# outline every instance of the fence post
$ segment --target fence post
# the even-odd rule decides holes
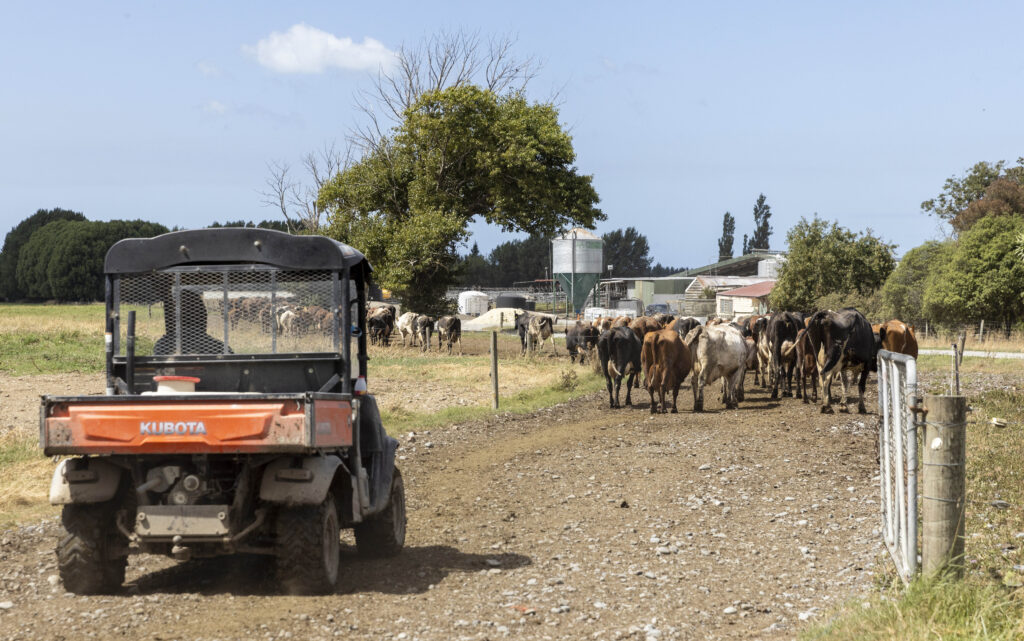
[[[498,356],[497,339],[498,335],[497,331],[492,331],[490,343],[491,361],[491,376],[493,391],[493,409],[498,409],[499,405],[498,369]]]
[[[926,419],[923,460],[924,472],[922,565],[923,575],[929,575],[949,569],[959,576],[963,573],[962,559],[964,552],[966,398],[962,396],[945,396],[929,395],[925,397]]]

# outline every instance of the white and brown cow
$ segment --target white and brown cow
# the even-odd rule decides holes
[[[693,368],[694,374],[691,378],[694,398],[693,411],[703,412],[704,388],[719,378],[723,378],[723,402],[727,409],[735,409],[742,395],[742,385],[746,369],[747,349],[744,338],[740,332],[731,326],[722,324],[710,326],[698,326],[687,334],[685,341],[693,357]]]

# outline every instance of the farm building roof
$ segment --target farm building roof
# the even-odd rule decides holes
[[[700,267],[691,269],[675,274],[677,276],[720,275],[731,275],[736,276],[747,275],[751,276],[757,274],[757,266],[760,261],[778,256],[784,252],[772,250],[756,250],[747,254]]]
[[[746,286],[740,288],[719,293],[718,296],[760,298],[768,295],[773,289],[776,283],[776,280],[768,280],[763,282]]]

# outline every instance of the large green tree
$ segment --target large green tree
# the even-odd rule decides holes
[[[997,321],[1007,329],[1024,318],[1024,264],[1015,253],[1017,237],[1024,232],[1024,218],[1017,216],[984,217],[961,234],[955,244],[951,244],[927,282],[923,300],[924,311],[931,318],[945,325],[952,325],[983,320]]]
[[[719,260],[725,260],[733,257],[733,250],[735,231],[735,219],[728,210],[723,217],[723,232],[718,242],[719,252]]]
[[[23,220],[7,234],[0,256],[0,297],[9,300],[15,300],[25,297],[26,293],[18,287],[17,278],[17,269],[19,257],[22,246],[26,244],[34,232],[49,223],[60,220],[86,220],[85,216],[81,213],[58,208],[48,210],[40,209],[34,214]]]
[[[471,84],[425,92],[405,112],[401,123],[364,150],[363,156],[323,186],[318,199],[329,214],[329,234],[362,250],[374,265],[377,282],[394,291],[410,309],[432,310],[440,304],[445,290],[456,279],[457,246],[468,238],[467,224],[476,216],[507,231],[524,231],[551,237],[557,230],[576,225],[590,227],[606,217],[596,206],[598,199],[591,177],[577,172],[571,138],[558,123],[558,112],[552,104],[529,102],[519,93],[501,96]]]
[[[888,318],[898,318],[907,322],[915,323],[925,319],[923,299],[925,290],[931,276],[941,270],[942,264],[947,261],[954,247],[952,242],[929,241],[908,251],[887,279],[881,291],[882,308]]]
[[[1014,208],[1017,214],[1024,213],[1019,207],[1021,202],[1020,187],[1024,182],[1024,157],[1017,159],[1016,165],[1008,166],[1004,160],[993,163],[984,161],[977,163],[961,176],[952,176],[945,181],[943,191],[937,196],[921,203],[922,210],[933,214],[951,225],[956,233],[965,231],[988,213],[1005,213],[1007,207]],[[979,205],[975,203],[982,200],[990,201]]]
[[[871,294],[883,284],[895,267],[895,245],[886,243],[869,231],[855,233],[833,222],[825,221],[816,216],[811,221],[804,218],[787,233],[788,252],[785,261],[780,267],[778,281],[771,295],[772,306],[777,309],[808,311],[817,307],[819,299],[836,294],[843,295],[855,293],[862,295]]]
[[[603,264],[613,266],[612,274],[626,277],[647,275],[651,268],[651,261],[649,243],[647,237],[631,226],[624,229],[617,229],[602,235],[603,243]]]

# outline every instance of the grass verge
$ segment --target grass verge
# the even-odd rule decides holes
[[[1024,525],[1024,470],[1019,463],[1024,457],[1024,391],[1019,384],[986,391],[968,398],[973,411],[968,415],[967,436],[965,574],[963,581],[947,579],[918,579],[904,590],[894,571],[878,578],[885,587],[880,592],[848,603],[828,621],[805,631],[801,638],[875,641],[886,639],[1024,639]],[[994,416],[1008,421],[1007,427],[998,427],[989,422]],[[927,363],[922,358],[918,364],[927,371]],[[948,362],[937,373],[947,371]],[[992,372],[991,367],[978,373]]]
[[[917,579],[904,592],[901,585],[866,599],[860,599],[848,605],[849,611],[834,621],[815,627],[801,636],[806,640],[828,639],[832,641],[866,641],[878,639],[914,641],[985,639],[999,641],[1024,638],[1024,611],[1019,591],[1011,591],[1000,586],[969,578],[963,582],[941,579]]]
[[[435,412],[410,412],[395,408],[382,410],[382,420],[390,434],[395,435],[418,429],[430,429],[449,424],[475,420],[498,414],[524,414],[571,400],[586,395],[604,388],[604,379],[588,369],[579,374],[574,370],[564,370],[553,384],[546,387],[526,389],[511,396],[501,398],[499,407],[496,411],[488,405],[462,406],[447,407]]]

